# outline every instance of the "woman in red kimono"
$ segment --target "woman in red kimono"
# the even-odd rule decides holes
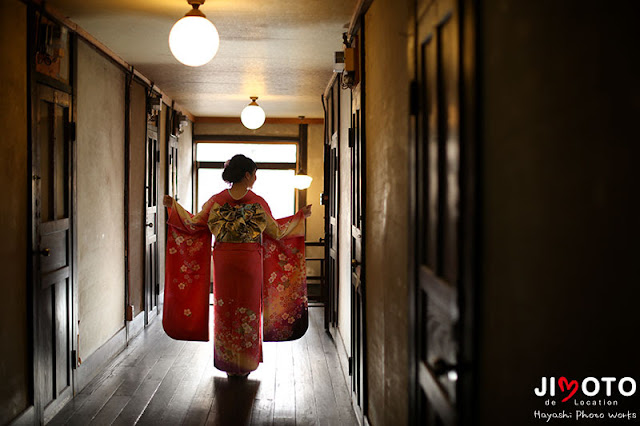
[[[305,219],[311,215],[311,205],[307,206],[293,216],[277,220],[273,218],[267,202],[250,190],[256,180],[256,163],[242,155],[236,155],[226,164],[222,178],[233,186],[210,198],[197,215],[191,215],[169,196],[164,196],[164,205],[169,209],[165,285],[165,302],[163,310],[163,325],[168,335],[180,340],[208,340],[209,283],[211,235],[216,238],[213,252],[214,288],[214,367],[233,375],[245,376],[257,368],[262,359],[262,341],[277,341],[292,340],[303,336],[308,324],[304,249]]]

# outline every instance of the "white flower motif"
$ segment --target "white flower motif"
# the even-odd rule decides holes
[[[223,306],[224,304],[223,300],[221,299],[219,299],[218,302],[218,306]]]
[[[287,256],[285,254],[281,253],[281,255],[280,253],[278,257],[279,259],[279,260],[283,261],[287,260]]]
[[[281,284],[277,286],[277,290],[280,292],[282,292],[284,290],[284,286]]]
[[[293,269],[291,264],[287,263],[288,264],[284,265],[283,269],[286,271],[291,271]]]

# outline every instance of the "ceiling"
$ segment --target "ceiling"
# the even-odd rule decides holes
[[[168,46],[168,38],[172,25],[191,8],[186,0],[49,0],[47,3],[60,11],[152,81],[164,92],[195,116],[212,117],[227,117],[238,116],[243,107],[250,102],[249,96],[259,96],[258,102],[269,117],[323,117],[323,111],[320,97],[333,73],[333,51],[342,50],[342,35],[350,19],[357,0],[208,0],[200,8],[215,25],[220,35],[220,48],[213,60],[202,67],[193,68],[181,64],[172,55]]]

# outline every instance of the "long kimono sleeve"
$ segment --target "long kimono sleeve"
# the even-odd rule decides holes
[[[308,306],[306,276],[305,247],[305,221],[304,214],[300,211],[296,214],[286,218],[274,219],[266,206],[267,216],[267,226],[263,235],[263,245],[264,255],[263,268],[264,272],[263,297],[264,341],[281,341],[294,340],[303,336],[308,327]]]
[[[209,341],[209,298],[211,259],[211,234],[207,226],[207,220],[211,207],[214,203],[211,198],[197,215],[192,215],[176,202],[169,208],[165,272],[165,295],[163,311],[163,326],[165,331],[170,337],[180,340],[188,340]]]
[[[270,211],[267,211],[266,217],[267,221],[265,231],[268,236],[276,240],[280,240],[287,237],[290,238],[302,237],[304,240],[305,228],[305,219],[302,211],[298,211],[295,215],[277,220],[273,218]]]
[[[207,221],[212,207],[215,203],[213,196],[204,204],[202,210],[195,215],[193,215],[187,211],[173,199],[172,207],[168,208],[168,215],[167,224],[179,231],[190,234],[195,234],[207,230]]]

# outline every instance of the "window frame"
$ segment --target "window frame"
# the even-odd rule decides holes
[[[193,141],[194,175],[194,191],[193,195],[194,201],[194,211],[200,208],[198,197],[199,189],[199,173],[200,169],[220,169],[224,168],[224,162],[220,161],[197,161],[197,150],[199,144],[257,144],[276,145],[285,144],[289,145],[296,144],[296,162],[256,162],[258,169],[279,170],[293,170],[297,174],[301,173],[302,163],[306,163],[306,158],[301,158],[302,150],[306,156],[306,139],[298,136],[270,136],[216,135],[193,135]],[[300,190],[294,189],[294,210],[299,209],[301,201]]]

